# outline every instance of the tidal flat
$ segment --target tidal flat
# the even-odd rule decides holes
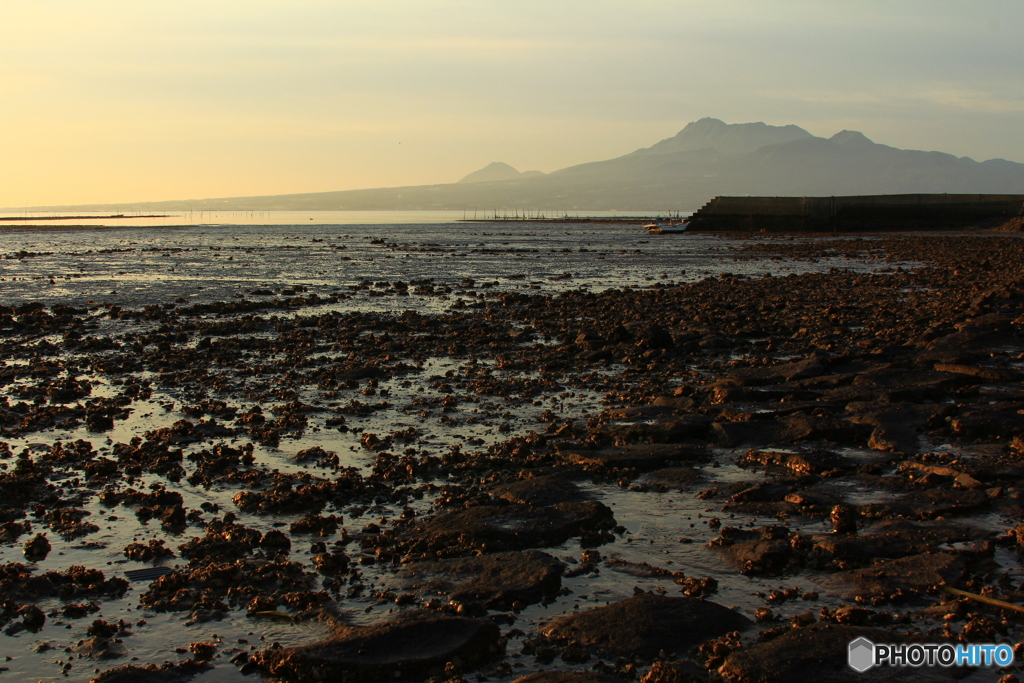
[[[651,238],[621,226],[573,231],[486,226],[189,228],[9,235],[0,265],[0,681],[94,681],[516,680],[773,681],[854,679],[845,655],[849,641],[1019,643],[1019,614],[943,588],[1010,603],[1024,603],[1024,518],[1024,239],[992,232],[776,237],[691,235]],[[1021,671],[934,669],[934,676],[982,681]]]

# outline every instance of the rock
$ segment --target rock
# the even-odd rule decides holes
[[[793,483],[785,481],[762,481],[751,486],[745,487],[730,496],[730,502],[775,502],[783,500],[795,489]]]
[[[336,454],[332,451],[327,451],[318,445],[313,447],[298,451],[294,457],[295,461],[301,463],[313,461],[324,461],[337,460]]]
[[[599,345],[606,343],[604,339],[600,336],[584,332],[582,332],[574,339],[574,343],[578,345],[584,345],[590,343],[595,343]]]
[[[252,662],[274,677],[289,681],[328,680],[343,680],[347,683],[364,683],[425,678],[433,673],[441,673],[448,662],[459,660],[463,668],[471,668],[498,657],[501,653],[499,627],[491,620],[452,616],[432,611],[404,612],[394,620],[366,627],[345,627],[335,636],[323,642],[303,646],[262,650],[252,655]]]
[[[611,332],[608,336],[609,341],[616,343],[620,343],[632,341],[634,337],[625,326],[619,323]]]
[[[667,569],[655,566],[646,562],[640,562],[630,561],[616,556],[607,558],[603,565],[618,572],[639,578],[665,578],[673,576],[673,573]]]
[[[856,534],[857,530],[857,520],[858,516],[855,508],[847,505],[835,505],[831,511],[830,516],[830,520],[833,525],[833,529],[836,534]]]
[[[87,634],[91,636],[107,639],[111,638],[123,630],[124,624],[111,623],[101,619],[96,619],[87,629]]]
[[[898,470],[902,472],[918,472],[938,475],[945,477],[949,477],[965,488],[972,489],[979,488],[983,488],[984,484],[965,472],[960,471],[949,467],[935,466],[912,461],[905,461],[899,465]]]
[[[949,373],[962,374],[994,382],[1019,382],[1024,376],[1021,372],[1008,368],[986,368],[970,365],[943,363],[937,363],[933,366],[936,371]]]
[[[174,552],[163,545],[163,540],[151,539],[148,543],[144,545],[140,543],[132,543],[125,547],[123,553],[127,559],[139,562],[150,562],[156,560],[167,558],[171,558],[175,556]]]
[[[934,519],[941,516],[964,514],[990,507],[990,499],[983,490],[955,489],[929,489],[922,491],[912,491],[891,502],[864,505],[857,508],[862,517],[876,518],[897,517],[911,517],[919,519]]]
[[[595,648],[613,655],[636,656],[649,659],[661,652],[683,654],[690,648],[704,641],[732,631],[745,629],[752,623],[746,617],[717,603],[689,597],[672,597],[644,594],[558,619],[542,628],[542,633],[549,638],[571,639],[585,646]]]
[[[716,445],[726,447],[734,447],[746,445],[766,446],[780,441],[785,427],[780,421],[768,419],[762,420],[752,420],[722,421],[712,423],[708,435],[709,440]]]
[[[40,561],[46,558],[51,549],[51,545],[44,534],[39,533],[24,544],[23,552],[26,558],[31,561],[36,562]]]
[[[485,548],[493,551],[543,547],[559,544],[574,536],[610,530],[615,524],[611,509],[596,501],[562,503],[540,507],[526,505],[480,506],[440,514],[427,520],[419,526],[397,537],[398,546],[410,553],[425,552],[432,554],[439,550],[456,554]]]
[[[775,638],[732,652],[716,672],[724,679],[737,683],[788,683],[792,681],[818,681],[822,683],[862,683],[866,680],[887,682],[891,681],[952,680],[955,669],[912,667],[885,667],[860,674],[848,666],[849,643],[860,637],[879,643],[903,642],[906,638],[891,632],[874,628],[824,624],[815,624],[807,627],[792,629]]]
[[[314,555],[312,559],[314,565],[318,572],[327,576],[335,576],[348,573],[351,566],[350,558],[345,554],[340,552],[332,553],[321,552]]]
[[[987,406],[983,408],[965,411],[950,422],[954,432],[957,436],[982,441],[1011,440],[1024,434],[1024,418],[1017,412],[1019,403],[1004,407]]]
[[[514,503],[538,506],[552,505],[558,503],[582,500],[588,497],[574,484],[572,473],[560,472],[553,473],[519,480],[497,486],[491,489],[491,495]]]
[[[662,326],[655,324],[651,324],[643,327],[636,331],[634,335],[636,346],[642,349],[668,349],[675,345],[672,335]]]
[[[168,508],[160,515],[162,526],[166,528],[184,527],[187,519],[184,507],[180,505],[176,505]]]
[[[273,553],[289,553],[291,549],[291,541],[285,533],[276,529],[272,529],[264,534],[260,542],[260,547]]]
[[[874,426],[867,444],[869,448],[911,455],[920,451],[919,434],[925,424],[942,413],[944,407],[936,405],[898,404],[894,405],[869,402],[851,402],[846,406],[847,420],[857,424]]]
[[[818,360],[810,358],[799,361],[755,368],[743,368],[731,371],[727,376],[738,384],[744,386],[757,386],[813,377],[823,374],[825,368]]]
[[[597,362],[614,360],[615,356],[614,352],[608,348],[603,348],[597,350],[589,351],[582,354],[581,357],[584,361],[592,363]]]
[[[887,367],[860,373],[853,379],[852,386],[856,388],[870,388],[876,392],[876,400],[885,403],[922,403],[926,401],[936,401],[941,397],[957,389],[976,382],[972,377],[926,370],[906,370]]]
[[[462,603],[478,603],[490,609],[510,609],[514,603],[530,604],[553,598],[561,587],[561,576],[565,565],[547,553],[536,551],[500,553],[476,557],[413,563],[403,568],[401,576],[407,588],[413,583],[423,592],[438,592],[447,594],[450,600]]]
[[[22,617],[23,624],[26,629],[34,633],[39,631],[44,625],[46,621],[46,616],[40,608],[34,605],[27,605],[22,607],[18,610],[18,614]]]
[[[637,422],[653,420],[676,414],[678,410],[669,406],[648,405],[636,406],[632,405],[605,409],[601,413],[598,420],[611,422],[620,421],[628,421]]]
[[[641,471],[647,471],[663,467],[671,463],[688,463],[706,461],[709,456],[703,449],[687,446],[668,444],[636,444],[598,450],[575,450],[563,451],[560,455],[573,463],[595,465],[611,468],[635,468]]]
[[[189,651],[192,652],[196,659],[201,660],[208,660],[212,658],[216,651],[218,646],[217,643],[209,641],[198,641],[189,644]]]
[[[374,366],[357,366],[342,371],[337,374],[338,379],[352,380],[373,379],[387,376],[389,374],[385,369]]]
[[[696,405],[696,401],[692,398],[686,396],[676,395],[662,396],[654,398],[651,402],[650,407],[668,409],[678,414],[683,414],[688,413],[693,410]]]
[[[781,410],[783,405],[820,406],[827,406],[832,404],[817,401],[825,394],[817,390],[799,389],[788,386],[783,387],[765,386],[754,387],[748,386],[737,386],[737,381],[732,379],[721,379],[708,385],[703,389],[708,392],[708,399],[711,404],[727,404],[732,403],[755,404],[762,406],[772,405]]]
[[[782,441],[789,443],[796,442],[821,441],[839,444],[857,444],[864,443],[871,431],[869,427],[855,424],[845,420],[833,417],[822,417],[804,412],[798,412],[779,418],[784,426]]]
[[[785,527],[774,525],[749,530],[723,527],[720,532],[720,536],[711,542],[710,546],[720,548],[725,558],[738,568],[740,572],[747,575],[776,574],[791,570],[797,567],[801,558],[795,553],[790,532]]]
[[[182,557],[192,560],[203,560],[207,561],[217,559],[225,561],[231,561],[247,555],[253,551],[259,544],[262,536],[260,532],[243,526],[232,524],[224,525],[219,521],[215,521],[207,526],[207,534],[202,537],[194,537],[179,546],[179,551]]]
[[[926,349],[917,355],[916,360],[919,365],[929,366],[937,363],[954,365],[967,363],[982,356],[982,351],[990,347],[996,335],[978,331],[962,331],[941,337],[928,342]]]
[[[708,417],[698,414],[676,416],[669,416],[659,419],[638,418],[634,421],[612,422],[595,433],[609,437],[618,447],[628,444],[665,444],[680,443],[688,439],[703,439],[707,434],[712,421]],[[658,410],[669,410],[664,408],[654,408]]]
[[[875,558],[893,559],[928,552],[941,545],[964,541],[978,536],[969,527],[943,522],[916,523],[907,520],[893,520],[880,523],[863,532],[858,537],[841,533],[813,535],[811,539],[813,546],[812,554],[823,557],[843,568],[841,564],[867,565]]]
[[[126,665],[105,671],[91,680],[90,683],[184,683],[203,671],[211,668],[209,664],[192,660],[187,660],[178,665],[168,662],[161,666],[153,664],[146,666]]]
[[[647,405],[633,405],[608,408],[602,411],[599,417],[599,421],[620,421],[629,420],[634,421],[651,420],[666,416],[677,415],[689,415],[696,405],[696,401],[691,397],[670,395],[656,397]]]
[[[797,505],[801,508],[802,514],[805,514],[822,512],[827,509],[831,515],[831,509],[840,504],[841,499],[836,495],[822,491],[803,489],[792,492],[786,495],[784,500],[788,503]]]
[[[110,416],[98,411],[87,412],[86,420],[86,424],[88,432],[97,433],[104,432],[113,429],[114,425],[114,419]]]
[[[841,502],[841,497],[824,491],[800,487],[809,483],[813,486],[817,477],[805,477],[761,482],[751,486],[748,481],[727,486],[723,493],[734,491],[722,508],[723,511],[736,512],[762,517],[776,517],[783,518],[793,516],[819,518],[827,518],[831,509]]]
[[[963,557],[949,553],[923,553],[893,560],[879,561],[871,567],[834,573],[819,580],[826,587],[840,591],[845,599],[887,597],[899,591],[910,592],[924,591],[934,586],[953,583],[965,573],[966,562]]]
[[[698,482],[703,476],[699,469],[691,467],[669,467],[652,471],[640,477],[637,481],[638,485],[654,491],[665,492],[675,490],[683,490]]]
[[[971,312],[976,316],[955,325],[958,330],[965,331],[972,331],[995,332],[1012,335],[1016,331],[1014,327],[1022,325],[1020,317],[1015,318],[1015,314],[1008,311],[999,312],[995,311],[977,315],[981,310],[978,306],[983,306],[995,298],[1013,298],[1012,290],[1002,285],[981,294],[972,301]]]
[[[115,641],[106,637],[94,636],[94,637],[84,640],[78,642],[74,649],[77,654],[81,657],[87,657],[98,660],[119,658],[127,654],[127,650],[121,642]]]
[[[515,679],[511,683],[622,683],[622,679],[616,676],[591,671],[581,672],[557,671],[532,673]]]
[[[785,468],[798,475],[819,474],[852,468],[852,463],[847,459],[832,452],[820,450],[800,450],[796,451],[782,450],[750,450],[736,463],[742,467],[764,466]]]
[[[335,515],[308,515],[290,524],[289,529],[293,535],[306,534],[324,537],[334,535],[337,531],[339,525],[343,520]]]

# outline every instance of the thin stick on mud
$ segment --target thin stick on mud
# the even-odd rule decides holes
[[[946,586],[943,586],[939,589],[948,594],[969,598],[990,605],[1007,609],[1024,614],[1024,606],[1017,605],[1004,601],[992,598]]]

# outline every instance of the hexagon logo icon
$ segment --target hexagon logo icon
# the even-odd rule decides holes
[[[848,658],[849,667],[862,674],[874,665],[874,644],[869,640],[863,637],[860,637],[849,643]]]

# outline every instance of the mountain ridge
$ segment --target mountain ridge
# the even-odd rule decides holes
[[[709,148],[715,149],[725,155],[749,153],[763,146],[788,142],[812,136],[809,132],[795,125],[773,126],[760,122],[736,124],[726,124],[722,120],[706,117],[686,125],[676,136],[662,140],[651,147],[637,150],[631,154],[660,154]]]
[[[467,208],[524,208],[550,210],[643,210],[656,209],[694,210],[715,195],[793,196],[932,193],[969,194],[1024,194],[1024,165],[998,158],[980,162],[946,153],[901,149],[874,142],[858,131],[843,130],[828,138],[815,136],[796,125],[774,126],[763,123],[728,124],[708,117],[687,124],[677,135],[612,159],[582,163],[545,174],[537,172],[520,173],[504,162],[494,162],[455,183],[296,194],[50,207],[26,207],[30,210],[387,210],[461,210]]]
[[[545,175],[544,173],[535,170],[520,172],[513,167],[503,162],[492,162],[483,168],[469,174],[458,181],[458,183],[470,183],[489,182],[507,180]]]

